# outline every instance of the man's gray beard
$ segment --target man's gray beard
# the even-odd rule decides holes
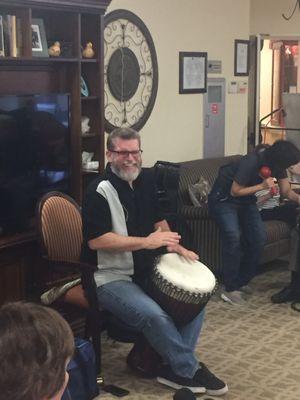
[[[121,179],[128,182],[132,182],[136,180],[139,175],[141,171],[141,167],[136,166],[136,172],[126,172],[121,169],[116,169],[112,164],[111,166],[112,172],[116,175]]]

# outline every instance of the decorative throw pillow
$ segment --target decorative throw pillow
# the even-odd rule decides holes
[[[194,184],[189,185],[188,189],[191,201],[192,202],[194,206],[202,207],[207,204],[208,199],[208,195],[211,189],[209,184],[208,181],[201,176],[199,180],[199,181]]]

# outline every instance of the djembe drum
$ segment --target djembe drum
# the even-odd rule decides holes
[[[160,256],[156,261],[148,291],[149,294],[161,307],[165,311],[171,316],[176,324],[181,325],[186,324],[195,318],[203,309],[215,291],[217,286],[217,282],[215,277],[208,267],[198,261],[189,261],[175,253],[170,253]]]
[[[205,265],[198,261],[189,261],[174,253],[169,253],[157,258],[155,264],[147,292],[172,318],[177,325],[184,325],[192,320],[201,312],[216,289],[217,283],[213,274]],[[143,377],[152,378],[157,376],[158,367],[160,363],[160,357],[142,335],[139,340],[134,345],[127,358],[127,362],[131,369]]]

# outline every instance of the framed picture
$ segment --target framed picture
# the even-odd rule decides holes
[[[207,52],[179,52],[179,94],[194,93],[203,93],[207,91]]]
[[[45,32],[44,23],[42,19],[38,18],[33,18],[31,27],[32,29],[32,55],[36,57],[49,57],[46,36]]]
[[[248,76],[249,72],[249,41],[247,40],[235,40],[234,45],[234,75],[237,76]]]
[[[81,90],[81,95],[85,97],[89,96],[89,90],[87,85],[83,77],[81,76],[80,84]]]

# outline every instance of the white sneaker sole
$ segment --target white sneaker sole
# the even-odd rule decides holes
[[[220,396],[228,392],[228,387],[226,384],[222,389],[216,390],[212,390],[208,389],[206,390],[206,394],[213,396]]]
[[[223,293],[222,293],[220,297],[223,301],[229,303],[233,305],[237,304],[235,303]]]
[[[186,386],[177,384],[174,382],[161,377],[157,377],[157,381],[162,384],[177,390],[185,387],[192,391],[194,393],[205,393],[207,392],[205,387],[200,387],[202,386],[196,387]]]
[[[234,301],[228,297],[223,293],[222,293],[220,297],[223,301],[236,306],[243,305],[247,304],[246,300],[243,299],[238,301]]]

